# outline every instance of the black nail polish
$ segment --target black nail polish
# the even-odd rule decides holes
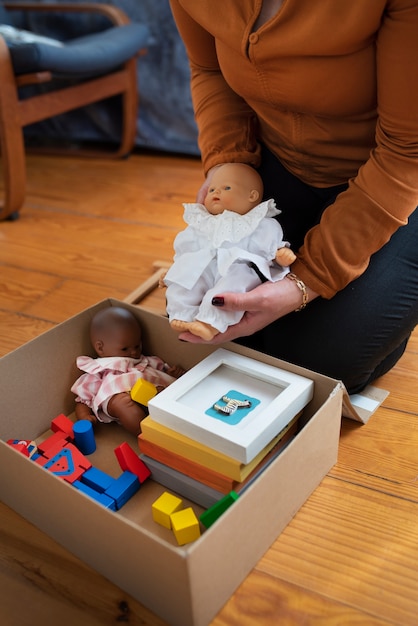
[[[223,306],[224,304],[224,298],[220,296],[214,296],[212,300],[212,305],[217,306]]]

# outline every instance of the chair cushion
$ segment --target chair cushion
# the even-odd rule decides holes
[[[44,43],[55,46],[61,47],[65,44],[58,40],[43,36],[26,30],[20,29],[8,24],[0,24],[0,34],[5,40],[8,46],[29,43]]]
[[[131,23],[123,26],[116,26],[100,32],[65,42],[62,46],[53,45],[42,41],[29,42],[6,41],[10,52],[15,73],[22,74],[43,71],[47,71],[64,76],[80,76],[100,74],[113,70],[131,58],[142,48],[146,47],[150,40],[149,31],[143,24]]]

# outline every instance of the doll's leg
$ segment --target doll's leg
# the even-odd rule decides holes
[[[107,410],[110,416],[116,418],[125,429],[135,435],[137,435],[141,432],[140,423],[148,414],[145,408],[131,399],[130,394],[126,392],[122,392],[114,395],[109,400],[107,404]]]
[[[193,320],[197,312],[201,300],[198,292],[198,295],[192,290],[188,290],[176,284],[171,284],[167,287],[166,294],[166,309],[170,321],[178,319],[189,321]]]
[[[186,330],[191,330],[190,326],[194,321],[199,309],[202,299],[209,288],[214,284],[215,278],[213,269],[210,265],[202,275],[192,289],[186,289],[176,284],[172,284],[167,287],[166,297],[167,301],[167,311],[169,318],[171,327],[178,332]]]
[[[246,263],[240,263],[236,262],[231,265],[226,276],[219,278],[214,287],[208,290],[203,299],[196,318],[197,322],[206,324],[217,330],[213,335],[226,330],[228,326],[238,323],[242,317],[244,313],[243,311],[226,311],[221,308],[212,305],[212,301],[213,297],[221,293],[228,292],[238,292],[243,293],[253,289],[260,284],[260,279],[254,270]]]

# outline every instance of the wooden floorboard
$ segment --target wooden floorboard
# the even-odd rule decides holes
[[[343,419],[338,462],[216,617],[211,626],[296,625],[416,625],[418,612],[418,333],[416,329],[399,364],[374,384],[391,393],[365,426]],[[203,176],[197,159],[167,155],[135,154],[123,161],[37,156],[28,157],[28,195],[19,220],[0,223],[0,357],[98,301],[111,296],[123,300],[153,273],[155,260],[171,262],[173,238],[182,227],[182,202],[193,201]],[[0,556],[1,613],[15,616],[14,597],[22,598],[18,621],[3,622],[8,626],[38,623],[87,626],[125,622],[136,625],[161,626],[163,622],[145,608],[98,575],[2,504],[0,510],[2,549]],[[164,292],[157,289],[142,301],[143,306],[164,312]],[[25,555],[31,554],[31,568]]]

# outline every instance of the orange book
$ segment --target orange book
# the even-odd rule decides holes
[[[143,438],[157,445],[165,450],[172,452],[191,461],[230,478],[241,483],[258,465],[262,460],[300,417],[300,413],[289,422],[250,463],[245,464],[181,434],[153,420],[151,416],[146,417],[141,423],[141,427]]]
[[[295,422],[249,474],[243,481],[237,481],[212,470],[158,445],[146,439],[143,433],[138,438],[138,443],[141,453],[210,487],[217,490],[222,493],[226,494],[233,490],[238,492],[255,479],[262,468],[266,467],[293,438],[298,433],[298,423]]]
[[[234,487],[236,481],[213,470],[203,466],[182,456],[164,448],[144,438],[144,434],[140,434],[138,438],[138,443],[140,452],[198,481],[224,493],[229,493]]]

